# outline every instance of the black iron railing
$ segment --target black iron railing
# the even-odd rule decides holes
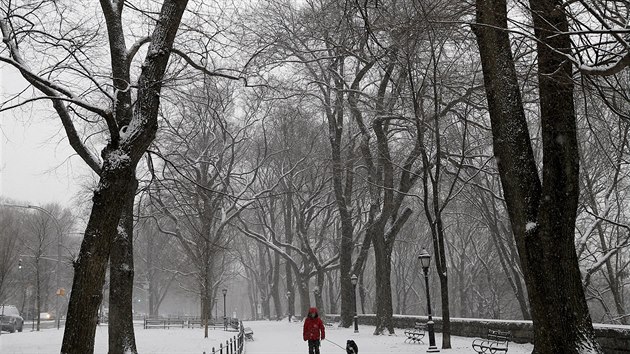
[[[244,328],[242,322],[243,321],[239,321],[238,334],[228,340],[226,340],[225,345],[221,342],[218,349],[212,348],[212,351],[208,353],[204,352],[203,354],[242,354],[244,347]]]

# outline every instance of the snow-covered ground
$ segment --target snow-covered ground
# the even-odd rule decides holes
[[[326,340],[322,342],[320,350],[322,354],[344,354],[346,350],[337,346],[345,347],[346,341],[351,338],[357,343],[360,354],[425,353],[428,346],[428,335],[424,338],[425,344],[404,343],[405,338],[403,330],[397,329],[395,335],[373,336],[374,326],[359,326],[359,333],[354,333],[353,328],[326,327]],[[251,327],[254,332],[254,341],[246,342],[246,354],[285,354],[308,353],[308,345],[302,339],[302,323],[297,323],[256,321],[258,322],[245,322],[244,326]],[[470,346],[474,338],[452,337],[452,349],[441,351],[445,353],[456,354],[466,354],[475,353]],[[510,343],[508,353],[513,354],[528,354],[532,352],[533,344],[520,344]],[[436,332],[436,345],[441,349],[441,334]]]
[[[164,353],[179,354],[196,353],[194,354],[210,353],[212,346],[218,348],[219,342],[223,343],[234,335],[234,332],[225,332],[221,330],[210,330],[208,339],[203,339],[203,329],[146,329],[135,327],[138,351],[143,354]],[[425,353],[428,346],[428,337],[425,337],[425,344],[404,343],[405,337],[402,330],[397,330],[396,335],[372,336],[373,326],[359,326],[359,333],[354,333],[352,328],[327,327],[327,339],[321,345],[321,354],[342,354],[346,351],[334,344],[344,347],[347,339],[354,339],[358,345],[360,354]],[[245,354],[290,354],[307,353],[307,343],[302,341],[302,324],[298,322],[290,323],[286,321],[256,321],[243,323],[247,327],[251,327],[254,333],[254,341],[246,341]],[[10,334],[3,332],[0,338],[0,354],[43,354],[59,352],[63,330],[47,329],[36,333],[26,330],[21,333]],[[459,354],[472,354],[471,344],[474,338],[452,337],[452,350],[443,350],[444,353]],[[97,330],[95,353],[107,353],[107,328],[101,325]],[[520,344],[510,343],[509,354],[530,354],[533,348],[532,344]],[[441,335],[436,333],[437,348],[441,347]]]
[[[209,338],[203,339],[203,329],[174,328],[168,329],[143,329],[141,325],[135,327],[136,340],[138,351],[143,354],[162,353],[176,354],[181,353],[192,353],[199,354],[211,352],[212,347],[218,348],[221,342],[224,346],[226,341],[233,337],[237,332],[226,332],[222,330],[209,330]],[[51,329],[45,329],[39,332],[33,332],[25,328],[23,332],[10,334],[3,331],[0,337],[0,354],[56,354],[60,352],[63,330]],[[95,341],[95,353],[102,354],[107,354],[108,342],[107,326],[98,326]]]

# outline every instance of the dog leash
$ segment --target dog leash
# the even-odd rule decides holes
[[[346,349],[347,348],[343,347],[336,343],[328,339],[323,339],[331,343],[345,351]]]

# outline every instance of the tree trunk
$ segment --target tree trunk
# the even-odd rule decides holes
[[[88,222],[78,258],[74,263],[75,272],[71,296],[69,301],[67,318],[61,352],[81,354],[92,353],[94,349],[94,339],[97,322],[98,309],[102,299],[102,292],[112,241],[117,235],[117,229],[122,210],[127,206],[127,195],[133,194],[134,188],[127,182],[134,178],[134,168],[125,164],[115,164],[109,156],[111,152],[108,147],[104,153],[105,157],[104,166],[98,189],[94,193],[92,211]]]
[[[359,294],[361,314],[366,314],[366,308],[367,292],[365,287],[364,284],[363,272],[361,272],[361,274],[359,278],[359,281],[357,286]]]
[[[387,246],[384,237],[379,237],[373,234],[372,240],[374,248],[375,264],[376,310],[376,326],[374,334],[382,334],[387,329],[390,334],[394,334],[394,328],[392,319],[393,313],[391,290],[391,252],[387,251]],[[367,232],[378,233],[383,233],[382,227],[377,229],[376,226],[372,226]]]
[[[356,300],[356,296],[351,281],[352,273],[352,254],[354,247],[352,237],[353,230],[351,217],[350,213],[346,211],[345,213],[341,213],[341,223],[342,225],[339,255],[339,266],[340,306],[340,326],[347,328],[353,325],[354,311]]]
[[[290,320],[295,314],[295,289],[293,286],[293,275],[290,264],[286,264],[287,274],[287,296],[288,294],[287,300],[288,304],[287,305],[287,314]]]
[[[41,278],[40,269],[39,256],[37,257],[36,268],[36,305],[36,331],[40,331],[40,326],[41,320],[40,316],[41,312]]]
[[[277,320],[282,319],[283,315],[281,298],[279,290],[280,284],[280,256],[275,252],[273,256],[274,258],[274,264],[273,269],[274,273],[273,280],[273,284],[271,288],[271,296],[273,300],[275,311],[275,316]]]
[[[133,289],[134,273],[133,250],[133,230],[134,224],[133,215],[135,196],[138,183],[134,174],[133,178],[129,183],[129,193],[126,198],[126,203],[119,222],[118,232],[113,242],[110,257],[110,278],[108,335],[109,339],[109,354],[118,354],[137,353],[133,323]]]
[[[204,338],[208,338],[209,334],[208,333],[212,307],[211,306],[211,295],[209,289],[209,281],[204,281],[205,286],[202,290],[201,303],[201,316],[202,324],[204,328]]]
[[[339,213],[341,226],[341,236],[339,248],[339,274],[341,307],[340,312],[340,326],[348,328],[353,325],[355,296],[351,282],[352,262],[352,255],[354,248],[351,203],[353,188],[353,179],[354,175],[352,170],[353,160],[351,148],[345,164],[342,156],[344,111],[344,83],[342,79],[335,79],[335,90],[336,96],[334,101],[335,111],[327,114],[329,131],[328,135],[331,147],[333,187],[337,209]],[[340,56],[339,61],[331,70],[337,70],[340,78],[344,78],[344,58]]]
[[[329,313],[333,314],[337,313],[337,303],[335,295],[335,290],[333,278],[331,273],[327,271],[326,275],[328,295],[330,305],[329,306]]]
[[[538,73],[543,145],[543,182],[541,186],[530,140],[508,35],[506,2],[502,0],[477,0],[477,22],[483,25],[473,27],[479,46],[493,134],[494,150],[514,235],[516,240],[529,298],[534,329],[534,354],[568,353],[602,353],[601,348],[596,341],[582,286],[574,242],[575,222],[579,190],[579,165],[573,99],[573,87],[570,62],[561,54],[570,51],[569,35],[558,35],[556,31],[567,33],[568,27],[562,4],[555,1],[531,1],[538,52]]]
[[[298,288],[300,295],[301,313],[301,317],[304,318],[307,316],[308,310],[310,306],[310,296],[309,292],[308,279],[303,279],[304,277],[300,274],[298,281]]]
[[[323,271],[319,270],[316,277],[317,285],[316,291],[314,291],[315,306],[317,307],[319,316],[323,318],[325,317],[326,311],[324,305],[324,300],[323,302],[324,295],[323,291],[324,277]]]
[[[449,295],[447,266],[444,237],[444,232],[441,215],[436,203],[434,207],[436,214],[436,229],[438,238],[434,238],[434,248],[439,250],[438,255],[435,261],[436,269],[438,272],[438,276],[440,283],[441,302],[442,322],[442,349],[451,349],[450,318],[450,312]],[[435,246],[439,243],[439,248]]]
[[[293,243],[293,236],[292,229],[293,219],[292,213],[293,205],[291,188],[287,187],[285,197],[283,200],[283,211],[285,242],[289,245]],[[287,298],[287,315],[289,316],[289,320],[295,315],[295,297],[294,276],[292,266],[289,261],[285,263]],[[286,247],[285,251],[290,258],[292,251],[290,247]],[[292,182],[290,178],[288,182]]]

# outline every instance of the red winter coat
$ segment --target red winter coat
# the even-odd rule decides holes
[[[303,337],[304,341],[311,340],[325,340],[325,330],[323,322],[319,317],[317,308],[313,307],[309,309],[307,318],[305,319],[303,331]],[[314,316],[310,315],[314,313]]]

